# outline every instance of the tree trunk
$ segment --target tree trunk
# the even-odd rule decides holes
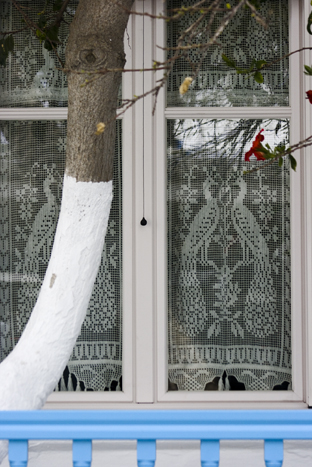
[[[73,69],[68,74],[69,97],[68,114],[67,158],[60,215],[50,260],[37,302],[27,325],[17,345],[11,353],[0,365],[0,410],[28,410],[41,408],[56,385],[67,363],[83,322],[100,262],[112,198],[112,181],[115,140],[115,118],[118,92],[122,73],[111,73],[96,76],[95,81],[81,88],[86,78],[93,79],[86,73],[103,68],[123,68],[125,61],[123,46],[124,34],[133,0],[81,0],[70,30],[70,34],[66,51],[66,68]],[[95,135],[97,123],[110,121],[101,135]],[[0,464],[7,447],[2,444],[0,448]],[[80,70],[86,70],[83,75],[74,72]]]
[[[128,19],[128,15],[121,5],[129,11],[132,5],[132,0],[126,0],[115,2],[111,0],[104,1],[94,0],[81,0],[70,28],[70,34],[66,51],[66,67],[74,70],[68,74],[69,96],[68,135],[67,150],[66,173],[80,181],[89,181],[98,182],[111,180],[113,175],[113,162],[116,124],[114,120],[119,87],[121,82],[121,73],[108,73],[104,75],[97,75],[95,80],[86,86],[82,87],[86,79],[92,80],[94,74],[88,76],[88,72],[93,72],[101,68],[124,68],[125,58],[123,43],[123,37]],[[101,135],[95,135],[97,123],[110,121]],[[84,70],[85,74],[75,74],[80,70]]]

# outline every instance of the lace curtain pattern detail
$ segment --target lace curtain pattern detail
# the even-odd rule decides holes
[[[6,68],[0,67],[0,77],[1,107],[60,107],[67,106],[67,81],[66,74],[59,69],[61,65],[57,58],[55,53],[49,53],[32,33],[27,29],[14,36],[15,43],[14,54],[10,54]],[[10,0],[0,0],[0,31],[12,31],[21,29],[24,25],[21,15],[16,10]],[[65,61],[65,50],[64,39],[68,37],[69,26],[79,0],[72,0],[69,5],[70,15],[66,13],[66,23],[62,21],[59,31],[60,44],[57,49],[59,55],[63,62]],[[43,11],[47,3],[47,15],[51,11],[52,5],[43,0],[23,0],[18,3],[25,9],[31,20],[38,22],[38,12]]]
[[[260,60],[265,59],[270,62],[278,59],[288,53],[288,7],[287,2],[280,0],[273,0],[263,4],[260,11],[269,26],[266,31],[251,15],[249,9],[242,9],[230,23],[218,39],[219,46],[210,47],[205,54],[198,49],[192,49],[183,53],[183,57],[176,62],[169,78],[167,90],[167,106],[229,106],[233,107],[246,106],[289,106],[289,95],[288,91],[289,81],[288,59],[286,58],[263,70],[264,83],[260,84],[255,82],[252,75],[246,76],[240,74],[226,66],[222,58],[222,53],[235,60],[238,66],[245,69],[251,65],[252,59]],[[198,18],[199,13],[190,15],[186,14],[180,21],[168,23],[167,42],[167,47],[175,47],[177,40],[183,31]],[[186,76],[192,76],[196,68],[201,62],[201,68],[194,82],[185,95],[181,96],[178,88]],[[192,40],[199,44],[209,41],[206,30],[208,19],[200,22],[200,31]],[[167,0],[167,9],[181,8],[181,0]],[[215,31],[218,24],[217,19],[222,19],[224,12],[216,15],[216,19],[213,23],[211,31]],[[192,0],[185,0],[182,5],[186,7],[193,4]],[[225,0],[221,7],[226,7]]]
[[[286,144],[288,137],[288,121],[260,120],[170,120],[168,124],[168,238],[169,380],[181,390],[203,390],[215,377],[219,377],[219,389],[227,389],[228,379],[223,384],[222,373],[233,376],[249,390],[269,390],[285,381],[291,384],[290,297],[290,231],[289,170],[287,165],[281,170],[276,164],[269,169],[243,175],[243,172],[256,166],[257,162],[247,163],[242,158],[250,136],[264,128],[267,141],[271,144]]]
[[[1,360],[10,352],[21,335],[36,301],[50,256],[61,200],[65,158],[66,134],[66,121],[47,122],[1,122],[1,257],[0,268],[1,308],[0,312]],[[111,388],[113,380],[115,390],[121,389],[120,384],[122,367],[121,304],[121,130],[121,122],[117,122],[116,155],[114,182],[114,198],[100,268],[89,305],[87,316],[83,324],[81,332],[68,365],[71,379],[76,378],[75,388],[61,381],[57,389],[66,390],[102,390]]]

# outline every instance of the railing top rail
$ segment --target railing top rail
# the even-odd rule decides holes
[[[0,412],[0,439],[75,439],[79,440],[88,439],[139,439],[143,440],[152,439],[190,439],[264,439],[268,440],[279,439],[312,439],[312,411],[308,410],[186,410],[90,410],[83,411],[63,410],[47,411],[6,411]]]

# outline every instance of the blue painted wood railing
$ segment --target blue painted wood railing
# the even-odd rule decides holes
[[[265,410],[259,411],[249,410],[201,410],[135,410],[109,411],[14,411],[0,412],[0,439],[9,439],[9,459],[11,467],[26,467],[28,460],[28,440],[73,440],[73,467],[90,467],[92,458],[92,440],[137,440],[137,458],[139,467],[153,467],[156,459],[156,440],[201,440],[201,467],[219,467],[219,440],[248,440],[263,439],[265,463],[267,467],[281,467],[283,462],[283,439],[300,440],[312,439],[312,410]]]

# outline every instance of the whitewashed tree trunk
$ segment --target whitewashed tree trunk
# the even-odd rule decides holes
[[[51,257],[37,302],[22,336],[12,352],[0,365],[0,410],[28,410],[41,408],[59,380],[71,354],[85,316],[100,262],[112,198],[112,181],[115,138],[115,120],[118,91],[121,80],[121,73],[102,74],[91,84],[81,87],[87,77],[74,72],[80,70],[93,71],[102,68],[122,68],[125,64],[123,38],[133,0],[80,0],[71,28],[66,53],[66,67],[72,70],[68,75],[69,88],[67,154],[61,209]],[[102,135],[95,135],[97,123],[108,122]],[[3,442],[0,446],[0,464],[8,449]]]

